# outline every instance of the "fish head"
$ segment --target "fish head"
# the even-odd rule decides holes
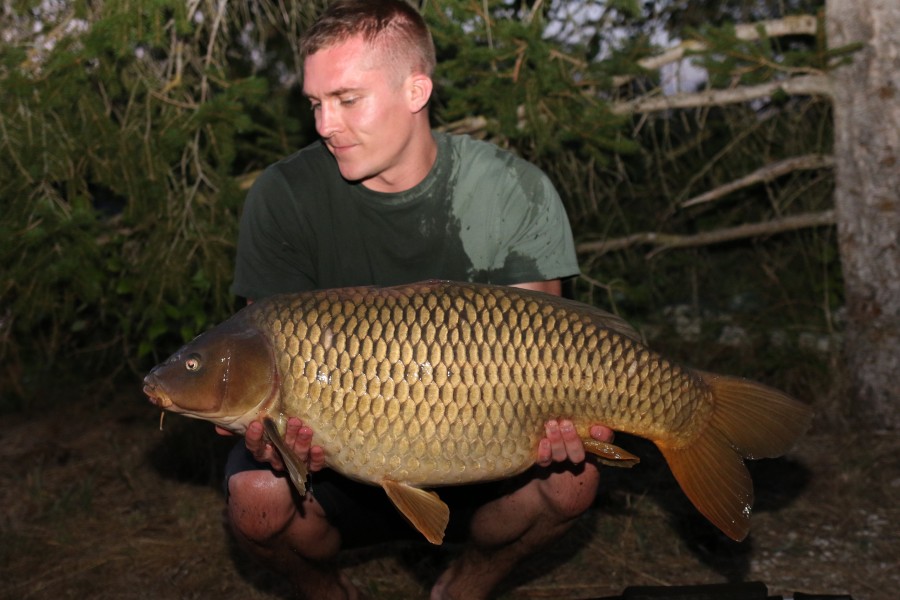
[[[181,348],[164,362],[154,367],[144,379],[143,391],[152,403],[161,409],[212,422],[236,433],[243,434],[247,425],[267,409],[277,395],[278,379],[275,356],[268,339],[261,329],[239,315],[202,334]]]

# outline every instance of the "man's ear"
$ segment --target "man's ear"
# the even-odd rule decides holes
[[[433,89],[433,84],[432,80],[428,75],[421,73],[413,73],[408,78],[406,84],[406,89],[410,111],[413,113],[418,113],[426,107],[430,99]]]

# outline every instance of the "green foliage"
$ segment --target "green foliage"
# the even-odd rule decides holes
[[[235,13],[216,14],[214,2],[196,4],[190,16],[185,2],[158,0],[140,2],[103,3],[100,8],[79,6],[78,15],[45,13],[37,2],[20,3],[19,13],[7,13],[4,28],[16,24],[23,37],[13,38],[0,53],[0,166],[2,295],[0,299],[0,353],[4,405],[12,388],[25,397],[60,365],[77,366],[85,380],[115,371],[139,372],[234,309],[229,292],[238,214],[243,197],[234,176],[257,167],[254,148],[257,143],[287,151],[296,120],[282,114],[285,93],[273,96],[266,74],[248,75],[242,63],[232,68],[227,55]],[[27,36],[32,20],[45,26],[38,34]]]
[[[773,98],[750,104],[623,116],[611,112],[612,103],[660,93],[657,72],[642,72],[636,61],[656,52],[648,42],[654,18],[674,35],[703,42],[707,49],[694,58],[708,70],[711,87],[757,84],[791,76],[826,72],[836,60],[820,35],[740,41],[726,9],[701,25],[679,20],[675,13],[641,14],[608,4],[591,16],[580,15],[577,26],[554,38],[543,33],[554,8],[534,13],[536,3],[444,1],[427,3],[439,54],[437,113],[439,123],[453,125],[475,114],[488,119],[487,136],[542,166],[562,192],[577,239],[584,241],[620,238],[643,232],[689,235],[768,220],[785,215],[826,210],[831,207],[832,177],[828,170],[795,172],[733,193],[713,203],[683,209],[685,200],[736,180],[775,161],[807,154],[829,154],[831,146],[831,111],[827,102],[813,98]],[[654,344],[691,363],[772,380],[783,370],[784,354],[796,353],[801,331],[827,337],[838,326],[833,315],[841,305],[841,277],[833,229],[823,228],[779,236],[648,255],[645,247],[635,246],[609,253],[580,255],[583,274],[576,291],[579,298],[617,310],[655,340]],[[680,306],[704,323],[697,340],[684,340],[673,324],[671,310]],[[747,331],[748,346],[738,350],[717,343],[727,329]],[[770,333],[784,330],[786,345],[771,349]],[[749,18],[781,16],[770,8]],[[822,365],[810,357],[811,371],[818,372]],[[720,9],[708,5],[707,15]]]
[[[815,14],[824,8],[824,0],[760,0],[737,2],[723,2],[719,0],[674,0],[666,2],[656,2],[656,8],[660,19],[665,22],[668,30],[679,34],[690,28],[696,28],[707,25],[722,26],[731,23],[751,23],[781,17],[792,14]]]
[[[766,82],[780,76],[802,73],[824,73],[829,67],[828,60],[829,56],[824,37],[815,38],[812,45],[789,38],[785,41],[774,38],[769,38],[761,25],[757,27],[760,40],[751,41],[739,39],[732,24],[718,27],[704,26],[697,30],[689,29],[685,30],[686,37],[703,43],[706,49],[698,55],[698,64],[708,71],[712,87],[719,88],[733,86],[737,84],[752,85]]]
[[[228,290],[245,177],[300,147],[315,134],[296,89],[297,39],[325,1],[284,4],[268,0],[231,2],[154,0],[72,4],[73,12],[47,12],[52,4],[16,1],[0,17],[0,29],[9,32],[0,51],[0,374],[0,409],[22,403],[9,397],[29,398],[64,365],[85,382],[112,372],[139,373],[236,308]],[[659,92],[659,77],[636,63],[653,53],[653,26],[705,43],[709,49],[697,58],[708,69],[712,86],[759,83],[800,73],[825,72],[853,49],[828,50],[820,37],[741,41],[735,37],[734,19],[772,17],[781,5],[800,11],[821,6],[814,1],[746,3],[748,13],[710,3],[586,2],[577,18],[566,17],[566,2],[430,0],[420,3],[433,30],[439,59],[432,115],[437,125],[452,128],[469,117],[485,117],[488,128],[478,132],[541,166],[561,190],[578,242],[617,238],[640,232],[690,234],[829,207],[832,181],[828,171],[799,171],[728,195],[716,202],[685,209],[684,200],[737,179],[773,161],[809,153],[827,154],[832,144],[829,105],[813,98],[774,98],[757,104],[633,115],[612,109],[619,103]],[[683,303],[696,315],[729,313],[745,330],[831,331],[842,297],[833,231],[820,229],[771,238],[648,255],[638,246],[603,254],[583,253],[578,297],[618,310],[649,334],[675,335],[666,307]],[[752,368],[766,377],[785,351],[765,352],[766,335],[737,356],[758,361]],[[708,324],[698,345],[717,340],[722,328]],[[564,22],[555,35],[547,35],[550,22]]]
[[[570,149],[583,157],[605,162],[611,150],[626,152],[635,148],[622,134],[622,126],[626,119],[612,114],[607,103],[589,91],[607,89],[612,78],[611,64],[593,60],[590,43],[564,44],[544,37],[546,22],[542,15],[526,12],[521,15],[510,14],[508,3],[488,2],[493,12],[487,17],[469,1],[446,1],[427,5],[435,10],[425,12],[430,21],[438,52],[437,99],[439,119],[447,124],[476,114],[489,118],[489,133],[504,140],[519,153],[542,166],[552,163]]]

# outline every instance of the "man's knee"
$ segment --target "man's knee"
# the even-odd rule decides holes
[[[583,469],[578,474],[570,473],[556,474],[542,482],[541,490],[543,498],[547,508],[564,520],[577,518],[591,507],[595,499],[599,485],[599,473],[596,467],[586,462]]]
[[[295,516],[297,508],[285,479],[276,477],[268,470],[238,472],[228,479],[228,490],[227,515],[229,523],[236,534],[252,542],[263,543],[284,530]]]
[[[274,476],[270,471],[246,471],[230,476],[228,483],[229,494],[227,510],[228,519],[235,535],[255,552],[261,552],[263,556],[280,548],[288,548],[293,555],[309,560],[323,560],[331,558],[339,550],[341,543],[340,532],[330,524],[324,510],[310,493],[302,501],[293,494],[287,478]]]

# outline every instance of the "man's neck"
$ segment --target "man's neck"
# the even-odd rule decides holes
[[[403,165],[398,165],[394,168],[380,174],[376,177],[362,182],[363,186],[371,190],[384,193],[397,193],[411,189],[423,181],[431,170],[437,158],[438,147],[430,128],[427,123],[412,137],[412,142],[405,150],[405,161]]]

